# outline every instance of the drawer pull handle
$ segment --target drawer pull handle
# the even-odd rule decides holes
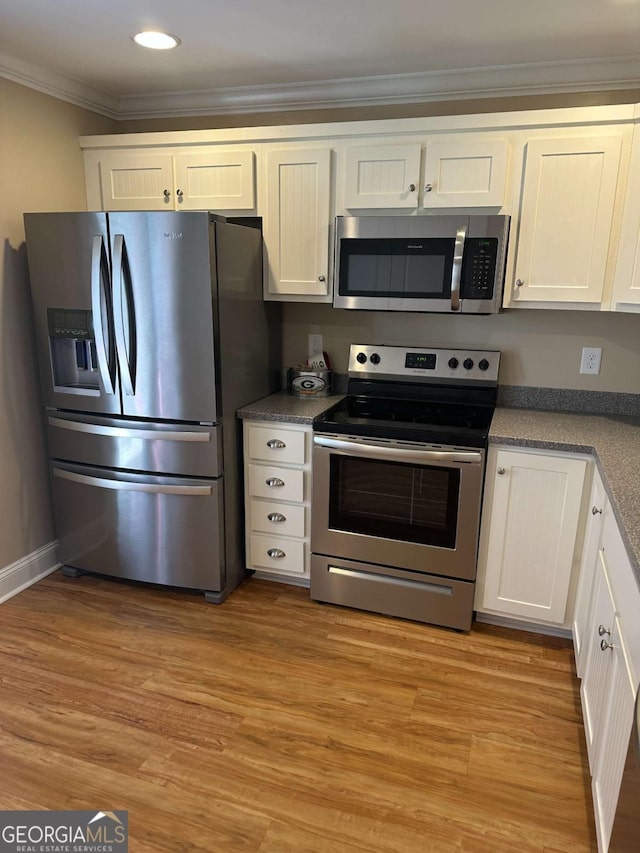
[[[608,642],[606,639],[602,639],[600,645],[600,647],[602,651],[606,651],[609,649],[613,649],[614,645],[613,644]]]
[[[286,553],[278,548],[272,548],[267,551],[268,557],[275,559],[281,559],[286,557]]]
[[[600,637],[606,636],[604,635],[610,636],[610,630],[606,629],[604,625],[600,625],[598,629],[598,633]]]
[[[272,487],[281,487],[285,486],[285,482],[279,478],[269,478],[265,481],[267,486]]]
[[[287,521],[286,517],[282,513],[276,512],[272,512],[267,515],[268,520],[274,523],[281,523]]]
[[[286,443],[278,439],[271,439],[266,442],[268,448],[273,449],[282,449],[286,447]]]

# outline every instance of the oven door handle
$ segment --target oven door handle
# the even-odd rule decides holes
[[[384,460],[399,460],[415,462],[422,464],[431,463],[475,463],[480,464],[482,460],[482,453],[478,451],[466,451],[460,450],[440,451],[425,449],[408,449],[390,446],[371,445],[320,435],[314,435],[314,445],[340,451],[353,455],[364,456]]]

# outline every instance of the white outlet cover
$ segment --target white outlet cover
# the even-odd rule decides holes
[[[580,368],[580,374],[600,374],[600,369],[602,352],[602,348],[598,347],[583,347]]]

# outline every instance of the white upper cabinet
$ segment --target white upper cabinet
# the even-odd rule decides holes
[[[100,208],[106,210],[190,210],[253,211],[255,207],[255,160],[253,151],[245,149],[220,150],[214,147],[209,151],[161,152],[146,149],[104,151],[99,159],[100,188]]]
[[[410,208],[414,209],[418,207],[420,174],[421,146],[419,142],[407,144],[385,144],[348,147],[345,153],[344,207],[348,209],[369,208]]]
[[[612,136],[538,139],[526,143],[523,186],[518,233],[512,235],[511,251],[515,251],[512,303],[602,303],[622,144],[621,136]]]
[[[175,159],[176,200],[178,209],[195,210],[229,210],[250,211],[255,208],[254,152],[250,150],[239,150],[228,152],[190,153],[176,154]]]
[[[471,140],[459,141],[453,140],[428,143],[426,148],[422,203],[424,208],[474,207],[502,207],[504,203],[508,156],[508,144],[506,140],[485,140],[478,138]]]
[[[613,311],[640,311],[640,128],[636,127],[634,134],[631,163],[624,210],[621,235],[616,267],[612,302]]]
[[[484,139],[480,134],[470,137],[451,136],[427,142],[425,147],[421,141],[403,143],[375,144],[347,147],[344,157],[344,189],[343,206],[345,210],[370,209],[431,209],[459,207],[501,207],[504,202],[508,154],[507,139]]]
[[[173,177],[173,159],[170,154],[162,153],[119,151],[109,151],[102,154],[99,165],[101,200],[100,208],[106,210],[162,210],[174,208]]]
[[[331,151],[328,146],[320,148],[271,149],[265,152],[263,182],[264,196],[261,208],[265,249],[265,298],[302,301],[331,301],[329,261],[329,245],[331,206]]]

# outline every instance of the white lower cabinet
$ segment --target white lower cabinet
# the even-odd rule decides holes
[[[598,850],[603,853],[608,850],[632,724],[640,669],[640,638],[637,625],[640,608],[640,592],[611,508],[605,505],[601,544],[596,554],[592,593],[583,641],[584,672],[581,687],[581,698],[591,774]]]
[[[475,607],[476,611],[557,626],[565,625],[569,589],[574,566],[587,460],[579,457],[524,449],[506,449],[491,447],[488,454]]]
[[[311,440],[313,431],[307,425],[244,421],[245,510],[246,560],[247,568],[282,579],[295,580],[308,580],[310,547]]]

